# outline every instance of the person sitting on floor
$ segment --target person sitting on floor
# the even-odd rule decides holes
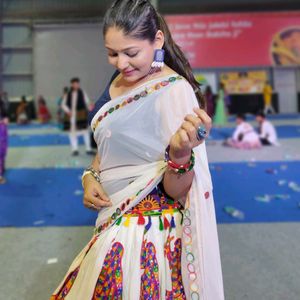
[[[258,122],[259,126],[259,137],[262,145],[269,145],[267,146],[273,145],[277,146],[279,145],[277,135],[276,130],[272,123],[266,119],[266,117],[264,113],[261,112],[256,115],[256,121]]]
[[[258,135],[256,131],[254,129],[252,125],[247,122],[245,117],[243,114],[239,114],[238,116],[237,114],[236,122],[237,126],[231,138],[230,138],[224,142],[224,145],[239,149],[253,149],[260,148],[261,146],[260,140]]]
[[[38,96],[38,101],[37,99],[38,107],[38,118],[40,122],[44,124],[49,122],[51,119],[51,113],[50,113],[46,103],[46,101],[42,95]]]

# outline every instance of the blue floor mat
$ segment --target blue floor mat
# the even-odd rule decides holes
[[[270,162],[248,163],[221,163],[211,164],[210,167],[214,185],[214,193],[217,217],[218,222],[223,223],[258,222],[283,222],[300,221],[300,192],[295,191],[287,185],[291,182],[295,182],[300,186],[300,161],[294,161],[292,162]],[[233,217],[224,211],[225,206],[232,207],[244,213],[245,217],[243,221]],[[274,196],[270,202],[262,202],[255,199],[257,197],[267,198],[264,195]]]
[[[300,184],[300,161],[292,162],[265,162],[248,165],[247,163],[219,163],[210,165],[214,186],[214,191],[217,219],[219,223],[264,222],[285,222],[300,221],[300,193],[294,191],[288,187],[288,182],[293,181]],[[96,218],[96,213],[83,207],[82,202],[82,191],[80,177],[82,169],[9,169],[7,174],[8,183],[0,186],[0,226],[15,226],[19,227],[32,226],[73,226],[94,225]],[[242,220],[236,219],[224,211],[225,206],[233,207],[243,212],[246,217]],[[275,199],[268,203],[255,200],[255,196],[262,196],[266,194],[288,196],[288,199]],[[281,179],[281,186],[277,183]],[[283,185],[283,180],[287,181]]]
[[[26,130],[31,129],[41,129],[58,128],[58,124],[56,123],[50,123],[44,124],[36,123],[32,123],[24,125],[20,125],[15,123],[10,123],[8,126],[9,129],[19,130],[22,129]]]
[[[50,134],[45,134],[23,135],[18,135],[14,134],[9,136],[9,147],[33,147],[38,146],[36,147],[45,146],[55,146],[68,145],[70,144],[68,135],[63,133],[59,134]],[[84,144],[82,135],[79,138],[79,144]]]
[[[0,185],[0,226],[34,226],[35,224],[39,226],[64,226],[93,225],[96,219],[96,213],[85,208],[82,203],[82,190],[80,177],[82,173],[82,169],[73,169],[10,169],[7,173],[7,178],[8,182],[4,185]]]

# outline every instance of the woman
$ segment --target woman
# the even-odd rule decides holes
[[[214,118],[214,125],[219,126],[224,126],[227,122],[226,112],[225,103],[225,87],[223,83],[220,83],[217,101],[216,104],[216,106]]]
[[[236,118],[236,124],[237,126],[231,138],[227,139],[224,143],[225,146],[229,146],[238,149],[248,150],[253,149],[257,149],[261,148],[261,143],[259,137],[259,136],[253,127],[250,123],[246,122],[246,118],[244,114],[239,114]]]
[[[6,180],[4,176],[5,166],[5,158],[7,153],[8,139],[7,131],[8,117],[5,103],[4,102],[0,96],[0,184],[5,184]]]
[[[198,105],[197,99],[204,105],[188,62],[179,48],[173,41],[165,21],[146,0],[122,0],[114,3],[105,16],[103,33],[110,63],[120,72],[112,81],[104,95],[112,98],[95,112],[91,124],[98,147],[98,153],[89,169],[85,171],[83,178],[85,206],[99,210],[94,237],[73,262],[68,273],[53,295],[51,299],[131,299],[204,299],[215,300],[224,299],[216,224],[211,182],[203,140],[211,126],[211,120]],[[162,48],[165,52],[164,67],[162,61],[163,53]]]
[[[211,86],[208,85],[205,90],[205,98],[207,105],[207,114],[211,117],[213,117],[214,113],[214,96],[212,91]]]
[[[38,107],[38,118],[40,122],[40,123],[44,124],[49,122],[51,119],[51,114],[48,109],[46,101],[42,95],[38,96],[38,101],[37,99]]]

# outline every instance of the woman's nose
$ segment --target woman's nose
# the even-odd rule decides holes
[[[123,70],[127,68],[128,66],[128,60],[122,55],[120,55],[119,54],[117,63],[117,67],[119,70]]]

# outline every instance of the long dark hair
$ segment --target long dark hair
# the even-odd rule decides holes
[[[164,33],[165,41],[163,48],[165,51],[165,63],[180,75],[186,78],[193,88],[201,108],[206,108],[206,104],[198,83],[194,77],[190,64],[180,48],[174,41],[165,20],[155,9],[148,0],[116,0],[108,10],[104,18],[103,34],[104,36],[109,28],[115,26],[123,31],[125,35],[129,35],[135,38],[143,40],[147,39],[151,42],[154,42],[157,31],[160,30]]]

